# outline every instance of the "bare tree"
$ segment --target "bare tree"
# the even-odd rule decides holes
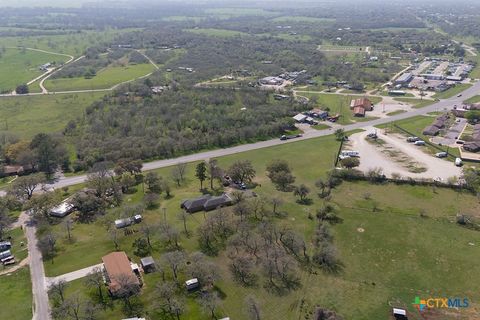
[[[154,225],[150,225],[147,221],[143,221],[142,225],[140,229],[140,230],[144,236],[147,241],[149,247],[152,248],[151,242],[151,238],[157,228],[158,227]]]
[[[158,229],[160,233],[160,237],[161,241],[165,243],[167,247],[175,248],[179,248],[180,247],[178,242],[180,237],[180,233],[179,232],[176,228],[171,225],[167,223],[162,223]]]
[[[250,256],[246,255],[236,255],[231,261],[230,268],[235,278],[239,280],[242,284],[248,286],[253,284],[256,278],[254,271],[255,264],[253,260]]]
[[[48,233],[48,234],[40,238],[37,245],[42,254],[44,258],[49,259],[50,259],[53,264],[53,262],[56,252],[56,240],[55,236],[51,233]]]
[[[179,251],[171,251],[173,252],[168,252],[163,255],[162,259],[165,263],[166,264],[170,266],[175,282],[179,281],[178,280],[178,273],[182,268],[185,264],[185,256],[183,252]]]
[[[221,178],[222,174],[222,170],[221,169],[218,165],[218,161],[215,159],[209,159],[207,166],[208,174],[210,182],[210,187],[213,191],[214,188],[213,183],[215,179],[217,179]]]
[[[57,281],[50,284],[49,289],[48,291],[50,296],[51,296],[55,299],[57,299],[62,303],[66,302],[65,301],[65,292],[68,286],[67,282],[65,280],[61,279]]]
[[[99,267],[95,267],[87,276],[84,282],[87,287],[96,288],[97,290],[100,301],[104,302],[103,292],[103,288],[105,285],[101,268]]]
[[[177,184],[179,187],[185,180],[185,179],[187,164],[182,162],[177,164],[176,164],[172,170],[172,177],[173,179]]]
[[[66,217],[63,223],[67,234],[67,238],[70,242],[72,241],[72,237],[71,234],[73,222],[71,217]]]
[[[206,312],[210,314],[212,319],[216,319],[215,311],[219,307],[220,303],[220,300],[217,293],[215,291],[211,292],[207,291],[200,296],[199,301],[200,304],[205,311]]]
[[[185,306],[183,301],[179,299],[175,296],[176,284],[169,282],[165,282],[163,283],[158,283],[155,289],[157,297],[158,295],[159,306],[163,311],[171,316],[175,316],[178,320],[180,319],[180,315],[184,312]]]
[[[113,243],[115,247],[116,252],[117,251],[119,250],[119,246],[118,231],[115,226],[110,226],[108,230],[109,236]]]
[[[184,231],[187,237],[191,236],[190,235],[187,228],[187,220],[189,216],[189,213],[184,210],[182,210],[178,215],[178,219],[182,221],[184,229]]]
[[[282,204],[283,206],[284,201],[280,198],[276,197],[272,197],[274,198],[271,198],[271,202],[273,209],[273,214],[276,215],[278,214],[278,209]]]
[[[116,276],[114,280],[117,284],[117,288],[115,291],[115,295],[123,300],[126,308],[130,313],[133,310],[131,302],[131,298],[138,295],[140,292],[140,287],[138,283],[138,279],[132,274],[121,274]]]

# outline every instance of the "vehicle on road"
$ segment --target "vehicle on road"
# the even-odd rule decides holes
[[[280,138],[280,140],[287,140],[301,137],[304,135],[300,134],[296,134],[298,135],[282,135]]]
[[[458,94],[457,97],[462,97],[462,94]]]
[[[462,159],[457,157],[455,160],[455,165],[458,167],[462,166],[463,163]]]
[[[413,136],[412,137],[408,137],[407,140],[407,142],[413,143],[419,141],[420,139],[420,138]]]
[[[376,132],[372,133],[369,133],[367,136],[368,138],[377,139],[377,137],[378,137]]]
[[[438,158],[444,158],[448,156],[448,153],[446,152],[439,152],[434,155]]]
[[[414,142],[414,145],[419,146],[424,146],[426,144],[425,141],[421,140],[418,140]]]

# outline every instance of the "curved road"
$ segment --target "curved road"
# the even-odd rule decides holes
[[[303,136],[295,139],[283,141],[276,139],[268,140],[250,144],[246,144],[228,148],[220,149],[199,153],[189,155],[171,159],[167,159],[144,163],[142,171],[146,171],[171,166],[181,162],[190,162],[209,159],[248,151],[255,150],[298,141],[310,139],[333,134],[334,129],[330,128],[325,130],[311,131],[306,132]],[[461,105],[463,101],[480,93],[480,82],[477,82],[471,87],[462,92],[460,97],[456,96],[448,99],[442,100],[429,106],[388,117],[342,126],[340,127],[347,131],[388,123],[395,121],[401,120],[435,111],[450,110],[456,105]],[[86,180],[86,175],[61,178],[49,186],[55,189],[82,183]]]

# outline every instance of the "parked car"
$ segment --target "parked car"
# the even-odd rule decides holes
[[[462,166],[463,163],[461,158],[456,158],[455,161],[455,165],[458,167]]]
[[[448,156],[447,152],[439,152],[434,155],[439,158],[444,158]]]
[[[461,144],[461,145],[465,144],[465,141],[461,140],[457,140],[456,143],[457,144]]]
[[[412,136],[414,137],[409,137],[407,138],[407,142],[411,142],[412,143],[416,142],[420,140],[420,138],[416,137]]]
[[[414,145],[419,146],[424,146],[426,144],[425,141],[421,140],[418,140],[414,142]]]
[[[377,134],[375,133],[370,133],[366,136],[373,139],[376,139],[377,138]]]
[[[457,97],[462,97],[462,94],[458,94]]]

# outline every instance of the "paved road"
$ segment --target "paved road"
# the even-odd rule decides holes
[[[101,269],[102,265],[101,263],[96,265],[91,266],[78,270],[68,273],[55,277],[50,277],[46,278],[46,280],[47,284],[51,284],[60,281],[58,280],[63,280],[67,282],[69,282],[85,277],[95,269],[100,267]]]
[[[28,244],[29,258],[33,297],[33,320],[46,320],[50,319],[50,311],[44,267],[41,253],[37,247],[36,228],[35,224],[28,220],[24,226]]]
[[[246,144],[228,148],[220,149],[184,156],[177,158],[161,160],[144,163],[143,170],[146,171],[171,166],[181,162],[190,162],[203,160],[254,150],[265,148],[288,143],[320,137],[332,134],[335,130],[331,128],[323,130],[313,131],[306,132],[302,137],[295,139],[284,141],[277,139],[268,140],[250,144]],[[470,88],[462,92],[462,96],[443,100],[426,107],[418,109],[414,109],[410,111],[392,116],[364,122],[360,122],[343,126],[346,131],[379,125],[395,121],[401,120],[435,111],[441,111],[446,109],[451,110],[453,106],[462,104],[462,101],[480,93],[480,82],[478,82]],[[57,189],[65,186],[69,186],[82,183],[87,179],[85,175],[61,178],[53,184],[48,187]]]

